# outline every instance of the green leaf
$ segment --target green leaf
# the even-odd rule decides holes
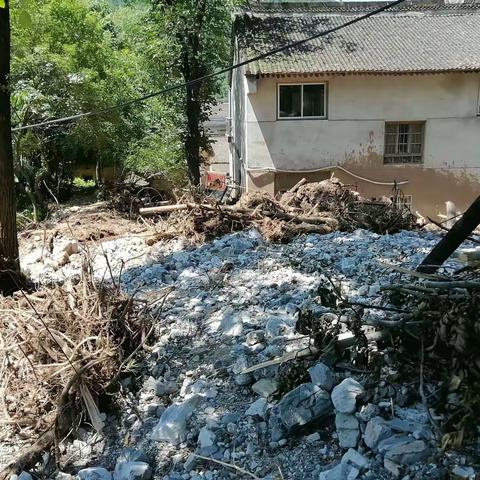
[[[5,0],[0,0],[0,8],[6,8],[6,5]]]
[[[23,28],[30,29],[32,26],[32,19],[30,15],[27,10],[24,9],[20,11],[19,15],[18,20],[20,24]],[[4,1],[6,0],[0,0],[0,2]]]

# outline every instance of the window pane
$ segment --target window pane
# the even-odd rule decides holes
[[[325,85],[303,85],[303,116],[308,117],[314,116],[321,117],[325,116],[325,107],[324,103],[325,97]]]
[[[301,117],[301,86],[297,85],[285,86],[279,86],[280,106],[279,117]]]

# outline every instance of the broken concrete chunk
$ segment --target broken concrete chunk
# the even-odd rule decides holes
[[[278,390],[278,384],[276,380],[272,378],[262,378],[255,383],[252,387],[253,391],[262,397],[267,398],[269,397]]]
[[[358,382],[352,378],[347,378],[338,385],[332,390],[332,401],[337,412],[344,413],[351,413],[355,412],[357,399],[365,393],[363,386]]]
[[[272,412],[273,415],[277,414],[283,425],[288,429],[307,424],[313,420],[332,413],[332,404],[330,399],[330,395],[319,387],[311,383],[306,383],[297,387],[285,395]]]
[[[198,402],[198,397],[191,397],[191,398],[182,403],[173,404],[164,411],[158,423],[152,432],[151,439],[158,441],[164,441],[176,445],[186,440],[187,428],[187,421],[192,414],[195,407]]]
[[[100,467],[91,467],[80,470],[77,474],[80,480],[112,480],[112,476],[109,471],[104,468]]]
[[[380,442],[392,436],[393,434],[392,430],[386,425],[384,419],[380,417],[373,417],[367,424],[364,435],[364,439],[365,443],[370,449],[375,450]]]
[[[358,414],[358,416],[362,421],[366,422],[370,421],[373,417],[377,416],[379,412],[379,410],[377,406],[371,403],[367,403],[369,404],[363,406]]]
[[[314,366],[308,369],[312,383],[322,388],[327,391],[331,391],[333,387],[334,381],[333,375],[330,368],[325,364],[320,362]]]

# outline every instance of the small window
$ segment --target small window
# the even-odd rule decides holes
[[[423,151],[424,123],[416,122],[389,122],[385,124],[385,143],[384,164],[408,164],[423,163],[422,155]]]
[[[278,93],[279,97],[278,105],[279,107],[278,118],[326,118],[326,84],[322,83],[320,84],[300,84],[279,85]]]

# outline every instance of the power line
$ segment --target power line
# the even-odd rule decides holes
[[[50,120],[33,124],[16,127],[11,130],[14,132],[77,120],[82,118],[105,114],[113,111],[122,109],[128,106],[143,102],[148,99],[168,93],[175,90],[189,87],[207,80],[224,74],[254,62],[264,59],[281,52],[304,44],[315,39],[329,35],[394,7],[406,1],[407,0],[396,0],[369,12],[330,29],[317,33],[305,38],[277,48],[230,66],[187,82],[174,84],[163,89],[126,102],[109,107]]]

